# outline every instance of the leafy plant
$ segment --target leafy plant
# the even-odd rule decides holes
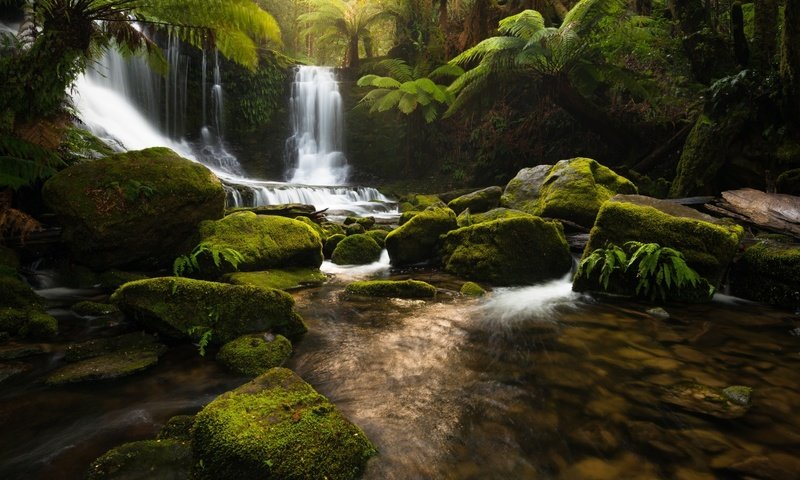
[[[173,263],[173,272],[175,276],[183,276],[189,273],[202,271],[199,259],[202,255],[210,255],[215,266],[220,269],[222,262],[226,262],[232,266],[235,270],[238,270],[238,266],[244,259],[243,255],[238,251],[232,248],[226,247],[221,248],[209,242],[200,242],[189,255],[183,255],[175,259]]]
[[[193,326],[188,329],[187,332],[190,336],[198,338],[197,343],[198,348],[200,356],[205,356],[206,350],[209,344],[213,334],[213,329],[209,327],[203,326]]]
[[[616,272],[624,273],[627,269],[628,265],[628,261],[626,252],[614,244],[607,244],[605,248],[600,248],[595,250],[580,262],[577,274],[578,277],[584,277],[588,279],[597,266],[601,265],[599,281],[604,290],[608,290],[608,285],[611,275]]]

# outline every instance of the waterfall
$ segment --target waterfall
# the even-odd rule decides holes
[[[291,96],[290,105],[293,134],[288,141],[287,150],[291,156],[290,161],[295,167],[291,173],[291,183],[311,185],[342,185],[347,181],[348,168],[343,150],[343,123],[342,100],[333,69],[329,67],[307,66],[299,66],[296,70]]]

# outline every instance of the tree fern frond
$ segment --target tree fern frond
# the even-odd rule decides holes
[[[449,64],[445,64],[438,67],[431,72],[428,76],[431,80],[442,79],[440,78],[458,77],[464,74],[464,70],[457,65]]]
[[[471,65],[496,52],[503,51],[518,51],[522,49],[527,42],[523,39],[515,37],[491,37],[482,41],[473,47],[463,52],[450,60],[449,64],[456,65]]]
[[[568,28],[575,29],[580,32],[585,32],[591,29],[601,21],[605,17],[617,14],[625,9],[626,5],[625,0],[581,0],[566,13],[562,22],[561,28]]]
[[[534,34],[545,27],[545,22],[543,17],[538,11],[532,10],[524,10],[518,14],[510,16],[500,20],[498,30],[500,34],[521,38],[527,40],[531,38]]]
[[[397,88],[401,86],[401,83],[397,80],[393,78],[389,77],[383,77],[371,74],[361,77],[356,84],[359,86],[372,86],[382,88]]]
[[[413,72],[411,67],[402,59],[398,59],[390,58],[391,59],[386,59],[379,62],[375,65],[375,69],[387,73],[385,74],[396,79],[400,82],[406,82],[413,79]]]
[[[400,90],[391,90],[379,100],[376,100],[373,108],[379,112],[384,112],[396,107],[405,93]]]

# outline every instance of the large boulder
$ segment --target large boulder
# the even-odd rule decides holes
[[[378,243],[369,236],[365,234],[355,234],[342,239],[337,245],[333,251],[331,256],[332,262],[338,265],[358,265],[369,264],[375,262],[380,258],[382,250]]]
[[[385,246],[389,254],[392,265],[408,265],[423,262],[431,259],[435,256],[440,236],[457,227],[456,216],[452,210],[442,205],[435,205],[426,209],[413,217],[406,223],[389,233],[385,239]]]
[[[282,335],[260,334],[250,334],[238,338],[222,346],[217,356],[216,360],[238,374],[251,377],[257,377],[272,368],[281,366],[289,357],[292,352],[292,346],[290,341]]]
[[[292,337],[305,332],[306,328],[294,307],[294,300],[289,294],[280,290],[267,289],[249,285],[233,285],[176,277],[167,277],[142,280],[125,284],[112,295],[111,299],[126,315],[163,334],[176,338],[189,338],[196,340],[211,331],[211,343],[225,343],[245,334],[270,331]]]
[[[572,260],[561,224],[556,221],[547,221],[540,218],[531,216],[495,220],[457,229],[445,235],[442,242],[442,260],[445,270],[464,278],[489,282],[496,285],[507,285],[528,284],[563,276],[571,270]]]
[[[467,209],[474,213],[484,212],[498,207],[503,190],[501,187],[493,186],[463,195],[452,200],[448,203],[448,207],[452,209],[457,215]]]
[[[777,237],[773,239],[765,239],[746,249],[744,253],[734,265],[730,277],[731,293],[737,296],[777,306],[794,309],[800,307],[800,244],[794,243],[786,237]]]
[[[436,295],[436,288],[426,282],[414,280],[393,281],[391,280],[370,280],[368,281],[359,281],[348,284],[345,289],[346,293],[353,295],[375,297],[414,298],[434,298]]]
[[[460,213],[457,218],[458,227],[464,227],[495,220],[507,218],[524,217],[533,217],[534,215],[518,210],[503,208],[497,208],[481,213],[472,213],[470,209],[465,210]]]
[[[114,448],[92,462],[85,477],[88,480],[189,480],[193,462],[191,446],[188,442],[175,439],[160,439],[139,441],[124,444]]]
[[[534,215],[567,220],[588,228],[592,226],[599,209],[602,204],[616,194],[634,194],[638,191],[633,183],[592,159],[579,157],[560,161],[553,165],[541,165],[536,167],[522,169],[507,185],[501,199],[501,206],[524,211]]]
[[[377,452],[361,430],[343,417],[329,400],[314,389],[289,369],[274,368],[250,382],[217,398],[197,414],[192,436],[192,447],[195,459],[194,478],[198,480],[225,479],[303,479],[307,478],[352,479],[359,477],[368,459]]]
[[[321,237],[312,227],[300,221],[278,216],[260,215],[250,212],[236,212],[220,220],[202,222],[199,228],[200,242],[215,250],[233,249],[240,253],[244,259],[237,265],[239,271],[258,271],[286,267],[309,267],[318,268],[323,262]],[[234,271],[233,266],[227,262],[214,263],[209,252],[199,258],[202,276],[213,276]]]
[[[692,209],[672,202],[638,195],[617,195],[602,206],[584,252],[584,257],[596,249],[605,247],[608,242],[622,247],[627,241],[636,241],[644,243],[657,243],[663,247],[670,247],[683,253],[687,264],[714,286],[718,286],[736,251],[744,232],[740,226],[703,214]]]
[[[77,262],[99,270],[128,265],[156,266],[167,265],[185,248],[184,242],[192,235],[200,221],[221,218],[224,212],[225,192],[219,179],[204,166],[180,157],[167,148],[153,148],[145,150],[129,152],[69,167],[55,175],[43,186],[43,200],[56,214],[64,229],[63,237]]]

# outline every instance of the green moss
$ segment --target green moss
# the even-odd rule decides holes
[[[375,241],[382,249],[385,247],[385,239],[389,232],[385,230],[368,230],[365,234]]]
[[[458,215],[457,220],[458,227],[464,227],[500,219],[523,217],[533,217],[533,215],[519,210],[504,208],[496,208],[486,212],[480,213],[472,213],[469,209],[465,210]]]
[[[67,345],[64,359],[70,362],[74,362],[110,354],[123,353],[151,352],[159,356],[166,351],[166,347],[158,342],[156,337],[142,332],[136,332],[113,337],[92,339],[80,343]]]
[[[323,243],[328,236],[325,230],[320,224],[315,222],[309,218],[304,216],[299,216],[294,218],[294,220],[301,222],[307,225],[313,229],[319,236]]]
[[[154,351],[146,350],[135,350],[109,354],[91,358],[70,364],[57,370],[46,379],[46,383],[52,386],[114,379],[129,376],[155,366],[158,362],[158,355]]]
[[[165,439],[161,440],[149,440],[126,443],[107,452],[91,463],[86,476],[86,480],[189,480],[193,462],[191,446],[188,442],[175,439]]]
[[[169,439],[187,441],[191,441],[191,434],[195,420],[195,415],[176,415],[178,416],[171,417],[161,429],[157,435],[157,439],[162,440]]]
[[[281,479],[325,478],[333,480],[358,478],[364,469],[366,461],[377,452],[360,429],[345,419],[326,398],[288,369],[276,368],[246,384],[215,399],[198,414],[192,436],[192,446],[196,462],[193,474],[197,480],[245,478]]]
[[[398,221],[398,225],[401,226],[405,224],[421,212],[418,211],[408,211],[401,213],[401,214]]]
[[[371,237],[364,234],[358,234],[349,236],[339,242],[332,254],[332,262],[339,265],[359,265],[372,263],[380,259],[382,249]]]
[[[339,242],[341,242],[347,236],[343,234],[336,234],[331,236],[327,239],[323,248],[324,257],[330,259],[332,254]]]
[[[442,261],[446,271],[465,278],[489,282],[496,285],[509,285],[528,284],[563,276],[571,269],[572,261],[561,224],[556,221],[546,221],[538,217],[517,217],[486,222],[452,231],[443,237],[442,246]]]
[[[225,343],[244,334],[268,331],[284,334],[290,338],[305,332],[306,328],[294,308],[294,300],[288,293],[278,290],[270,290],[249,285],[233,285],[174,277],[165,277],[128,283],[114,293],[111,299],[126,315],[168,336],[179,338],[191,338],[190,331],[194,326],[213,329],[211,343]]]
[[[110,304],[87,301],[82,301],[72,305],[72,310],[77,314],[83,316],[100,316],[109,315],[120,311],[116,306]]]
[[[485,295],[486,291],[478,284],[474,282],[466,282],[461,286],[460,292],[462,295],[479,297]]]
[[[349,236],[361,234],[365,233],[366,230],[364,226],[358,223],[353,223],[344,227],[346,236]]]
[[[264,373],[269,369],[280,366],[288,359],[292,352],[292,346],[290,341],[281,335],[274,336],[271,340],[266,339],[264,334],[254,334],[240,337],[223,345],[217,356],[218,361],[236,373],[246,376],[255,377]]]
[[[0,275],[0,307],[25,308],[42,305],[43,299],[37,295],[26,283],[13,276]]]
[[[719,283],[737,249],[744,232],[741,226],[722,223],[718,220],[685,207],[670,202],[639,196],[627,196],[621,195],[603,205],[598,215],[596,223],[590,234],[590,239],[584,251],[584,256],[598,248],[602,248],[608,243],[623,245],[629,241],[638,241],[644,243],[657,243],[663,247],[674,248],[684,254],[687,264],[716,287]]]
[[[435,258],[440,236],[458,227],[457,226],[455,213],[449,208],[442,206],[433,206],[418,214],[406,223],[389,233],[385,239],[385,245],[393,265],[408,265],[423,262]]]
[[[200,226],[200,240],[208,243],[219,249],[230,248],[239,252],[245,259],[238,265],[239,271],[258,271],[284,267],[309,267],[318,268],[322,262],[322,244],[319,234],[307,224],[297,220],[268,215],[257,215],[251,212],[237,212],[217,221],[205,221]],[[201,258],[201,271],[207,272],[230,273],[234,269],[226,262],[222,262],[221,267],[215,267],[209,256]]]
[[[345,290],[348,294],[375,297],[416,298],[433,298],[436,294],[436,288],[425,282],[413,280],[396,281],[384,280],[373,280],[369,281],[362,281],[350,283]]]
[[[422,211],[429,207],[443,203],[437,195],[417,194],[412,193],[401,197],[398,201],[400,212],[415,211]]]
[[[772,305],[788,308],[796,308],[800,306],[800,245],[783,241],[767,240],[762,241],[748,248],[739,260],[735,263],[730,276],[731,291],[734,295]]]
[[[18,268],[19,268],[19,260],[15,250],[0,245],[0,276],[15,276]]]
[[[344,235],[345,231],[343,227],[337,223],[329,222],[323,222],[321,225],[325,235],[322,237],[327,239],[334,235],[340,235],[338,234]]]
[[[35,306],[33,307],[19,309],[15,308],[0,308],[0,331],[5,331],[24,338],[34,340],[44,340],[51,339],[58,334],[58,324],[56,319],[42,310],[41,307]]]
[[[476,213],[483,212],[499,207],[500,198],[503,192],[502,188],[497,186],[493,186],[460,196],[450,201],[447,205],[458,215],[466,209]]]
[[[343,223],[346,226],[357,223],[363,226],[365,230],[371,229],[375,224],[375,218],[370,216],[368,217],[347,217]]]
[[[227,275],[223,277],[224,281],[235,285],[251,285],[268,289],[290,290],[305,287],[322,285],[327,279],[326,275],[318,269],[308,268],[298,268],[296,269],[276,269],[258,272],[238,272]]]
[[[152,148],[146,150],[129,152],[72,166],[53,176],[44,186],[42,193],[46,204],[54,211],[65,228],[62,236],[76,261],[97,270],[136,263],[146,265],[170,265],[202,220],[221,218],[224,210],[225,193],[221,183],[205,166],[182,158],[167,148]]]

